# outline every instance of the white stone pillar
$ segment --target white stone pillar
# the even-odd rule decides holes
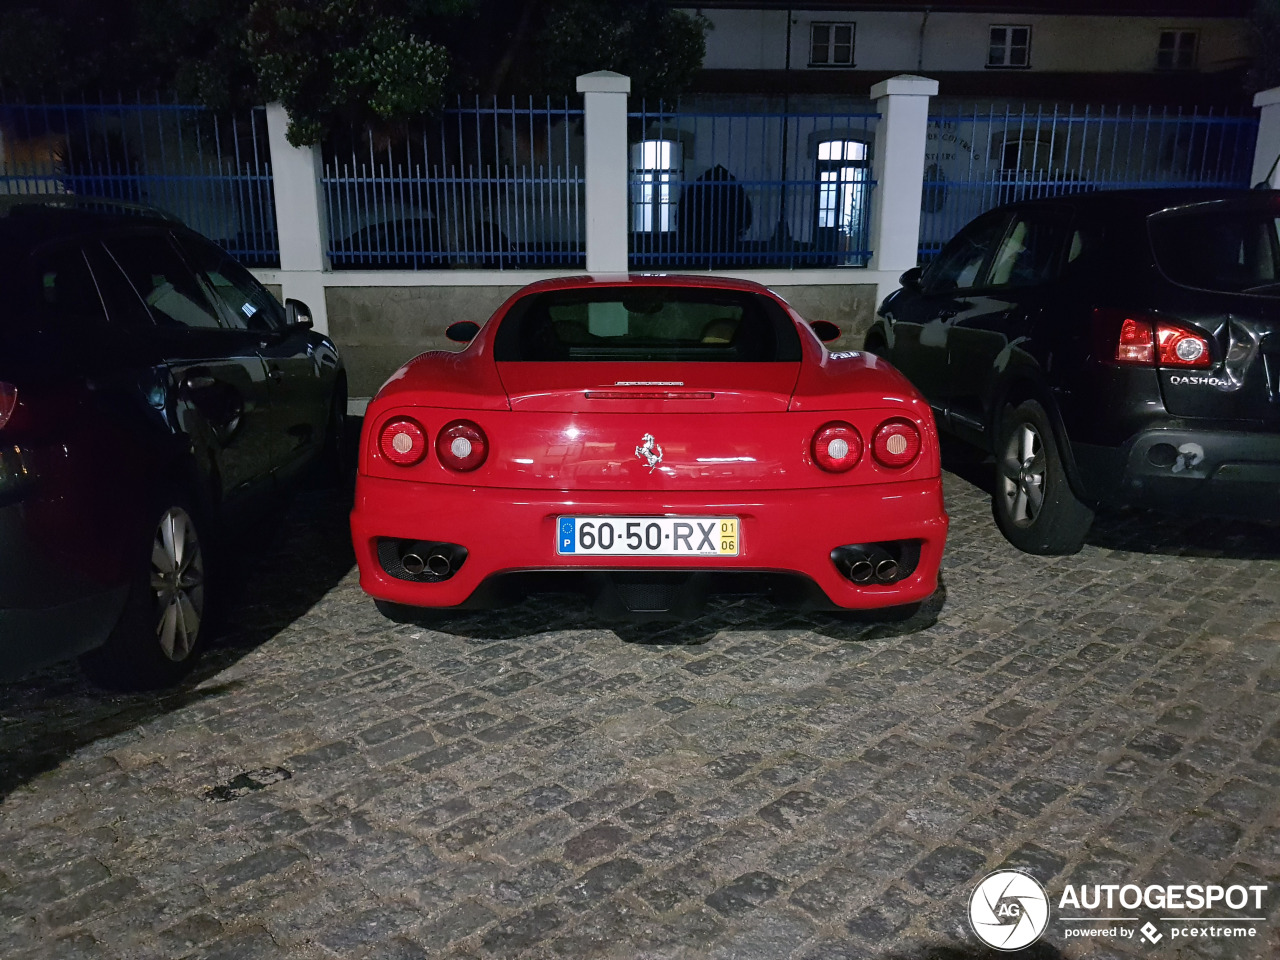
[[[1276,162],[1280,154],[1280,86],[1256,93],[1252,103],[1261,113],[1250,182],[1253,187],[1265,181],[1267,186],[1275,189],[1280,183],[1280,165]]]
[[[938,94],[938,81],[919,76],[899,75],[872,86],[871,96],[880,115],[873,158],[872,175],[876,183],[872,198],[870,233],[872,256],[869,266],[871,270],[887,272],[892,278],[879,283],[878,300],[895,289],[897,275],[918,263],[919,233],[927,132],[929,98]]]
[[[576,77],[577,90],[584,95],[585,159],[586,269],[591,274],[624,273],[628,272],[628,173],[627,100],[630,89],[630,77],[610,71],[598,71]]]
[[[270,103],[266,108],[273,188],[281,261],[280,277],[283,297],[301,300],[310,307],[316,330],[328,334],[324,276],[329,267],[326,251],[327,230],[322,180],[322,163],[319,147],[293,147],[287,140],[288,113],[280,103]]]

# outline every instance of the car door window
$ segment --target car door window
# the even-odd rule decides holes
[[[113,328],[144,333],[155,330],[155,324],[150,312],[138,293],[115,261],[98,242],[86,245],[83,251]]]
[[[227,326],[219,319],[219,313],[206,296],[196,277],[182,260],[168,238],[162,234],[138,234],[108,238],[103,244],[123,271],[149,309],[157,326],[164,328],[221,329]]]
[[[37,281],[36,314],[40,328],[47,333],[70,333],[103,326],[106,320],[103,304],[93,277],[81,249],[77,246],[44,251],[35,257],[35,276]]]
[[[250,273],[216,245],[203,240],[183,235],[177,239],[187,259],[206,281],[214,297],[225,309],[227,322],[240,329],[264,332],[283,329],[285,322],[283,309],[277,300],[253,278]]]
[[[1002,238],[1007,217],[1004,213],[997,212],[980,218],[965,228],[946,245],[936,260],[928,267],[921,280],[926,291],[932,293],[974,287],[980,279],[979,275],[993,248]]]
[[[995,252],[984,286],[995,287],[1030,287],[1051,279],[1056,275],[1060,265],[1060,256],[1067,232],[1065,224],[1061,221],[1033,215],[1022,215],[1015,218]]]

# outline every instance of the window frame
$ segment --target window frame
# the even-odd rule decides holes
[[[1197,68],[1199,47],[1199,30],[1171,28],[1160,30],[1157,38],[1156,59],[1155,69],[1160,72],[1178,72],[1193,71]],[[1184,64],[1178,62],[1183,49],[1180,41],[1188,36],[1191,41],[1188,62]],[[1173,43],[1169,48],[1165,48],[1164,41],[1166,37],[1173,38]],[[1166,51],[1170,57],[1170,61],[1167,65],[1161,62]]]
[[[990,24],[988,32],[987,55],[984,69],[1001,70],[1022,70],[1031,68],[1032,28],[1031,24]],[[998,30],[1005,31],[1005,38],[999,45],[1003,53],[1002,62],[993,62],[992,53],[997,47],[994,34]],[[1024,63],[1011,63],[1011,51],[1020,47],[1025,50]],[[1014,44],[1012,32],[1017,30],[1026,31],[1026,44]]]
[[[678,225],[678,186],[683,172],[683,145],[679,139],[667,137],[646,137],[630,144],[629,185],[629,229],[632,234],[674,234]],[[645,147],[651,144],[662,145],[667,153],[666,166],[659,165],[656,159],[651,165],[645,155]]]
[[[856,65],[856,21],[812,21],[810,25],[808,62],[807,67],[817,69],[853,69]],[[838,61],[834,59],[835,48],[845,45],[836,41],[835,34],[836,28],[848,28],[849,32],[847,61]],[[815,35],[818,28],[827,28],[828,34],[824,46],[827,58],[824,62],[815,60],[814,54],[819,45]]]

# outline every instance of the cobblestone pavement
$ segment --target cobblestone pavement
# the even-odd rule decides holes
[[[953,524],[942,595],[910,622],[890,625],[784,612],[754,598],[718,600],[699,621],[659,629],[602,625],[576,596],[539,595],[514,608],[412,626],[383,620],[355,583],[340,496],[310,491],[292,506],[255,562],[222,640],[189,685],[161,697],[103,695],[64,667],[0,689],[0,950],[2,958],[634,958],[967,960],[984,956],[965,919],[975,882],[1000,865],[1025,867],[1050,889],[1055,914],[1033,957],[1280,957],[1280,535],[1250,525],[1158,523],[1138,513],[1105,517],[1080,556],[1048,559],[1019,555],[997,535],[982,490],[948,475]],[[1214,911],[1262,917],[1255,939],[1177,938],[1158,910],[1121,911],[1156,923],[1160,944],[1069,937],[1056,900],[1066,883],[1270,884],[1261,911]]]

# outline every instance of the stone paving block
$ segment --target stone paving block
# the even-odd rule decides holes
[[[190,687],[171,694],[104,696],[63,666],[0,690],[0,956],[26,958],[288,957],[292,960],[699,959],[977,960],[963,905],[977,880],[996,865],[1027,870],[1056,892],[1063,883],[1280,883],[1280,545],[1248,525],[1217,527],[1103,512],[1079,555],[1045,558],[1017,554],[992,527],[986,495],[957,477],[946,477],[953,534],[944,561],[945,601],[928,616],[895,626],[777,609],[760,597],[715,598],[697,621],[642,627],[602,624],[574,594],[540,595],[499,610],[433,616],[416,625],[387,622],[360,592],[344,544],[347,509],[332,492],[305,493],[260,551],[231,621],[260,640],[213,647]],[[1273,960],[1280,942],[1152,945],[1067,942],[1054,930],[1027,960]],[[292,776],[214,804],[205,793],[246,773],[280,767]],[[316,557],[301,574],[282,557]],[[1188,530],[1215,551],[1187,550]],[[1265,908],[1274,933],[1280,903]],[[289,614],[281,597],[306,600]]]

